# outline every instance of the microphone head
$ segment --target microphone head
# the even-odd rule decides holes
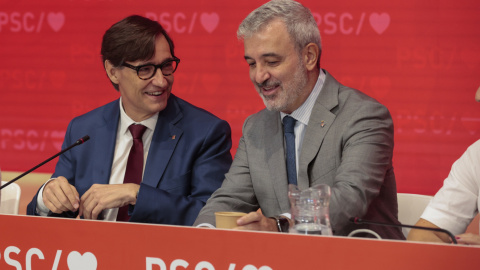
[[[90,139],[89,135],[86,135],[76,141],[76,143],[77,145],[82,144]]]
[[[356,224],[360,224],[361,222],[361,220],[357,217],[350,217],[349,221]]]

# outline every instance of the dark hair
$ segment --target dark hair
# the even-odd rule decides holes
[[[101,50],[102,60],[102,64],[108,59],[114,67],[119,67],[127,61],[147,60],[153,57],[155,53],[155,40],[157,36],[162,35],[165,37],[169,45],[172,56],[175,56],[174,51],[174,45],[172,40],[162,26],[156,21],[137,15],[131,15],[112,25],[105,33],[103,37]],[[112,82],[113,86],[118,90],[118,85]]]

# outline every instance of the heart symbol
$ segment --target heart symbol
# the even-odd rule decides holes
[[[63,26],[65,19],[65,17],[63,13],[61,12],[56,13],[50,12],[47,17],[47,20],[51,28],[56,32],[58,32]]]
[[[385,13],[380,14],[376,13],[372,13],[369,18],[369,20],[370,24],[375,31],[379,34],[382,34],[388,27],[390,23],[390,18],[389,14]]]
[[[213,12],[214,13],[202,13],[200,17],[200,20],[202,25],[205,29],[207,32],[211,33],[215,30],[218,25],[219,21],[219,16],[218,14]]]
[[[61,150],[62,142],[66,132],[64,131],[52,131],[51,134],[52,143],[56,150]]]
[[[67,258],[67,263],[70,270],[93,270],[97,269],[97,261],[95,255],[89,252],[87,252],[82,255],[78,252],[76,251],[72,251],[74,252],[70,252]]]
[[[247,265],[243,267],[242,270],[271,270],[273,269],[267,266],[262,266],[259,268],[256,267],[252,265]]]

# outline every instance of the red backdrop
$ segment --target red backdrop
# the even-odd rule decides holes
[[[186,1],[120,0],[54,0],[44,1],[22,0],[0,0],[0,168],[5,171],[24,171],[59,151],[68,122],[74,117],[117,98],[118,94],[112,87],[103,70],[99,51],[102,35],[113,23],[131,14],[140,14],[159,21],[171,35],[176,45],[176,54],[182,61],[175,75],[174,94],[208,110],[229,122],[233,131],[233,153],[235,153],[244,119],[264,107],[248,77],[248,68],[243,58],[243,45],[236,40],[236,29],[243,18],[252,10],[266,1],[190,0]],[[480,83],[480,4],[479,0],[435,1],[401,0],[353,0],[326,1],[300,1],[311,9],[321,29],[323,50],[322,66],[344,84],[357,88],[379,100],[389,108],[395,123],[395,143],[394,162],[399,192],[434,194],[442,184],[452,164],[480,135],[480,104],[475,103],[474,94]],[[37,170],[41,172],[53,172],[55,161]]]

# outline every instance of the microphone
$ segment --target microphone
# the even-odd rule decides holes
[[[6,187],[12,183],[16,181],[34,170],[42,166],[53,159],[67,151],[76,146],[82,144],[90,139],[91,138],[87,135],[84,136],[76,141],[76,142],[58,153],[39,164],[34,167],[13,179],[2,186],[1,185],[0,190]]]
[[[445,229],[439,228],[435,228],[420,226],[411,225],[399,224],[393,224],[377,222],[361,219],[357,217],[350,217],[349,221],[355,224],[368,224],[384,226],[397,227],[403,228],[402,227],[424,230],[426,230],[435,231],[445,233],[449,236],[454,244],[458,244],[457,243],[455,236],[449,231]]]

